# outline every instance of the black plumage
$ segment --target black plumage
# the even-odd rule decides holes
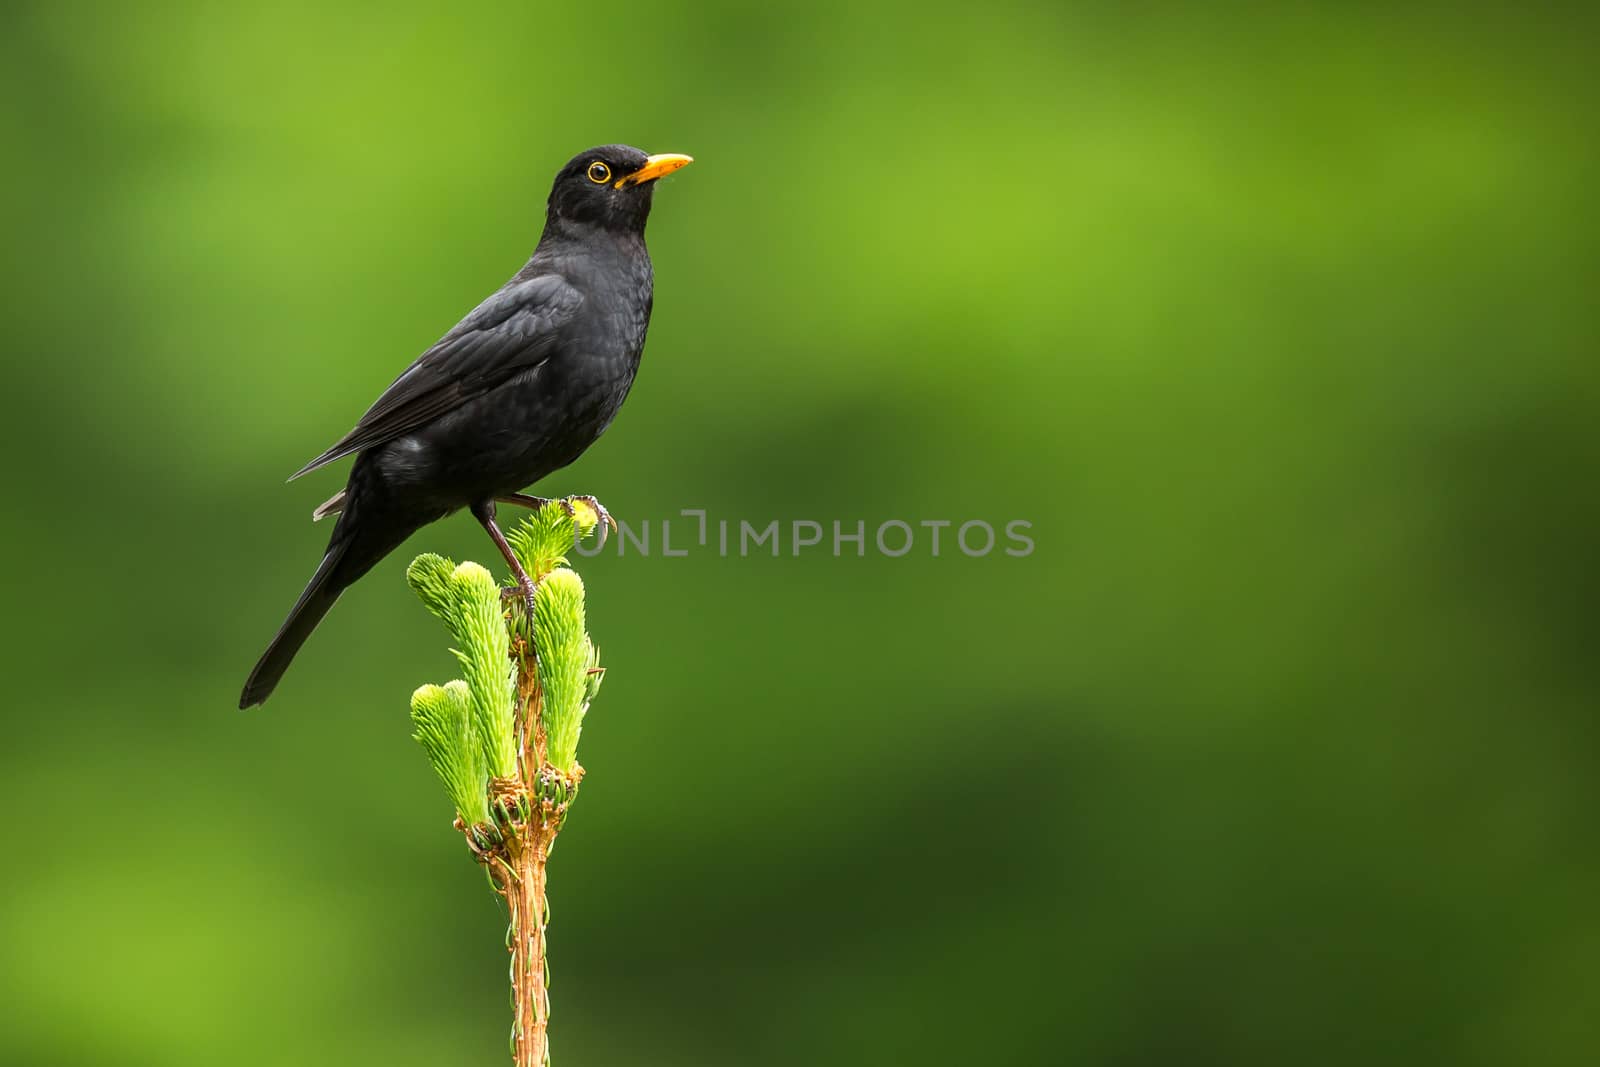
[[[315,511],[316,517],[339,514],[325,556],[240,694],[240,708],[262,703],[271,694],[296,652],[343,591],[422,526],[464,507],[471,509],[507,558],[528,596],[532,589],[495,525],[495,501],[537,502],[517,492],[578,458],[612,423],[636,376],[652,308],[654,275],[643,237],[656,179],[690,162],[686,155],[649,156],[633,147],[612,144],[579,154],[557,174],[549,197],[544,233],[527,264],[401,374],[347,435],[292,476],[297,477],[348,456],[356,457],[345,489]]]

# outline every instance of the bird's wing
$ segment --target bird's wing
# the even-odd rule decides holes
[[[401,374],[344,437],[291,476],[291,480],[347,456],[411,432],[517,373],[549,358],[561,326],[573,317],[584,296],[559,275],[547,274],[512,282],[485,300]]]

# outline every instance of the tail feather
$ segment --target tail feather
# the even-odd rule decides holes
[[[273,691],[302,645],[331,608],[352,579],[337,573],[348,543],[340,541],[330,546],[322,561],[282,625],[252,671],[242,691],[239,707],[243,709],[262,704]]]

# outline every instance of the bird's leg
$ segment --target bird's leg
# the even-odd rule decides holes
[[[497,496],[496,501],[511,504],[537,511],[552,501],[548,498],[544,498],[522,493],[510,493]]]
[[[581,501],[587,504],[595,511],[600,523],[600,534],[596,550],[603,549],[607,536],[607,527],[612,532],[616,532],[618,528],[617,523],[604,506],[591,494],[560,499],[559,501],[570,517],[574,517],[573,500]],[[537,510],[552,502],[550,499],[519,493],[499,495],[495,500],[531,509]]]
[[[484,500],[474,504],[471,509],[474,516],[484,527],[509,565],[510,569],[525,597],[529,621],[533,617],[535,598],[535,585],[524,569],[495,522],[496,509],[494,500]]]

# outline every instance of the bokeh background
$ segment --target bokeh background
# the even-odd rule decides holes
[[[536,240],[550,175],[577,149],[615,139],[699,159],[660,188],[649,234],[659,280],[651,340],[635,394],[603,442],[543,490],[594,493],[633,523],[706,507],[714,519],[1032,521],[1033,555],[866,557],[606,557],[586,562],[592,626],[611,670],[580,750],[590,776],[552,867],[555,1057],[579,1064],[1592,1064],[1600,1054],[1600,779],[1596,775],[1597,347],[1593,26],[1570,15],[1455,5],[745,4],[10,4],[0,39],[5,245],[5,736],[0,752],[0,1061],[22,1065],[507,1063],[503,918],[462,846],[405,717],[411,688],[453,675],[444,637],[401,580],[415,551],[492,558],[467,516],[429,528],[344,598],[265,709],[236,712],[239,684],[317,560],[327,531],[306,521],[343,475],[282,479],[344,430],[400,368],[520,265]]]

